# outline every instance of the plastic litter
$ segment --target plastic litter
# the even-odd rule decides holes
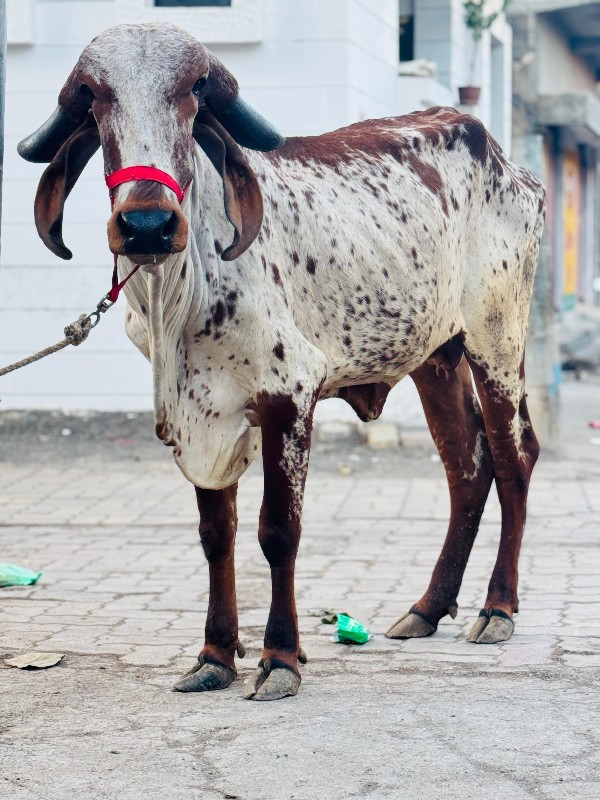
[[[332,635],[331,640],[335,642],[358,644],[364,644],[372,638],[372,634],[368,631],[364,625],[352,617],[346,614],[339,614],[337,620],[337,631]]]
[[[588,427],[592,428],[593,429],[600,430],[600,420],[590,420],[588,423]]]
[[[0,587],[23,585],[30,585],[36,583],[43,573],[41,572],[36,572],[20,566],[12,564],[0,564]]]

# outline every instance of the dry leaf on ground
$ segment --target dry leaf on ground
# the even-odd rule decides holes
[[[35,668],[40,669],[50,667],[59,663],[64,658],[64,654],[57,653],[31,652],[3,660],[7,664],[21,669],[30,668]]]

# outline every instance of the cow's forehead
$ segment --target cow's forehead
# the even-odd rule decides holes
[[[200,76],[208,70],[208,53],[205,47],[187,32],[174,25],[143,24],[139,25],[122,25],[111,28],[96,37],[83,51],[79,61],[80,69],[94,79],[108,85],[117,93],[124,82],[152,83],[158,87],[167,86],[187,74]]]

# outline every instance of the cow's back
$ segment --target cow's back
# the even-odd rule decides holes
[[[288,297],[296,323],[305,337],[327,355],[328,381],[340,384],[363,379],[366,374],[404,374],[421,362],[425,356],[465,327],[461,305],[465,280],[483,280],[488,266],[479,254],[493,250],[491,232],[498,228],[497,205],[506,205],[503,215],[521,214],[518,185],[519,170],[508,163],[497,144],[478,120],[443,107],[398,117],[364,121],[321,136],[292,138],[265,159],[270,168],[261,175],[266,201],[263,241],[274,277]]]

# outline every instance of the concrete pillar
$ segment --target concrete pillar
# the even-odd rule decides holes
[[[526,355],[526,375],[527,401],[534,429],[541,446],[546,450],[556,452],[560,438],[558,406],[559,400],[560,370],[553,298],[553,277],[550,238],[547,229],[543,235],[538,262],[530,311]],[[544,182],[543,136],[535,135],[516,137],[513,141],[513,157],[516,162],[525,166]]]
[[[529,408],[534,428],[543,449],[556,452],[560,441],[558,406],[559,402],[560,368],[556,330],[552,249],[553,245],[546,228],[540,251],[530,312],[526,356],[526,383]],[[544,142],[537,121],[537,41],[534,14],[520,14],[509,17],[513,32],[513,141],[512,160],[527,168],[546,184],[549,176],[545,175]]]

